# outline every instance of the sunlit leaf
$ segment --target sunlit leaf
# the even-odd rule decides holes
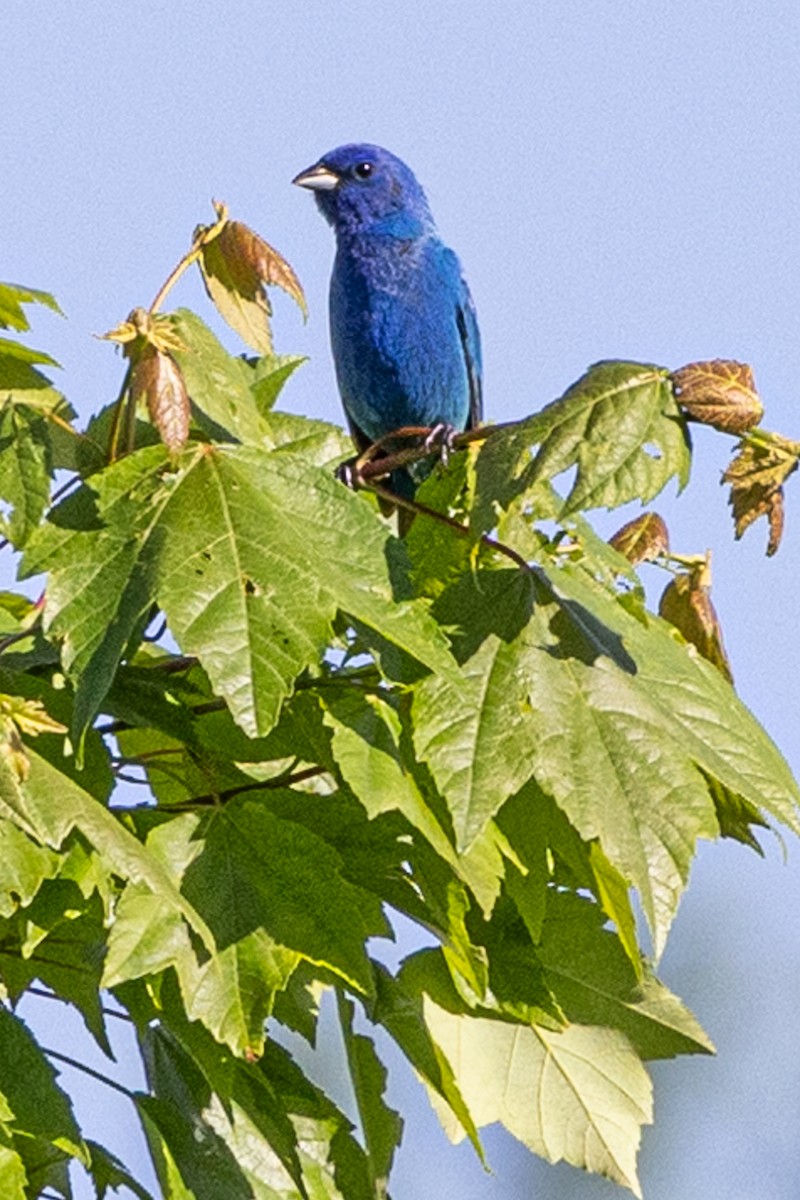
[[[647,364],[610,361],[597,363],[560,398],[526,420],[499,427],[485,442],[477,459],[477,500],[472,522],[476,527],[489,529],[495,524],[497,508],[506,508],[513,499],[530,491],[542,480],[553,480],[572,467],[577,467],[561,515],[593,507],[615,507],[636,498],[646,504],[675,476],[681,488],[688,480],[690,457],[688,435],[665,369]]]
[[[22,306],[29,303],[36,303],[41,304],[62,315],[62,311],[54,297],[48,292],[24,287],[8,283],[0,283],[0,327],[26,331],[31,327]]]
[[[652,1122],[651,1082],[627,1038],[616,1030],[597,1026],[573,1025],[561,1031],[451,1014],[428,999],[424,1014],[433,1034],[452,1065],[459,1088],[479,1127],[499,1121],[520,1141],[549,1162],[565,1161],[606,1176],[641,1196],[636,1169],[636,1157],[643,1125]],[[431,1099],[449,1135],[456,1141],[465,1135],[432,1092]]]

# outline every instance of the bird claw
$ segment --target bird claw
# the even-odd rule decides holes
[[[424,442],[424,447],[427,452],[438,448],[443,466],[447,466],[451,454],[455,449],[455,440],[459,432],[455,427],[445,422],[439,422],[431,428]]]
[[[358,490],[362,483],[358,457],[357,456],[347,460],[339,465],[334,472],[335,478],[341,482],[352,491]]]

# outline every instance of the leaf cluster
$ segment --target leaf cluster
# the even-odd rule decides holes
[[[147,1086],[131,1093],[164,1198],[384,1198],[403,1120],[387,1103],[382,1048],[392,1041],[415,1069],[451,1137],[469,1138],[482,1159],[480,1128],[497,1120],[536,1154],[602,1173],[638,1193],[636,1155],[642,1126],[653,1118],[648,1060],[712,1051],[707,1034],[655,973],[700,840],[728,836],[757,848],[756,830],[773,822],[798,830],[798,789],[778,751],[732,689],[710,603],[707,561],[671,556],[664,522],[649,513],[606,544],[583,516],[587,508],[650,500],[673,478],[684,485],[691,465],[689,422],[705,404],[715,369],[730,399],[730,364],[699,364],[694,376],[640,363],[599,363],[554,403],[522,421],[465,435],[447,470],[435,471],[408,505],[416,518],[401,539],[370,493],[393,465],[391,453],[365,463],[358,492],[333,477],[349,448],[340,429],[275,409],[280,390],[302,360],[273,354],[265,285],[279,285],[305,303],[289,264],[220,206],[168,282],[199,260],[211,298],[259,357],[232,356],[196,314],[159,311],[170,287],[111,332],[128,359],[120,397],[77,432],[71,409],[39,369],[54,362],[9,339],[0,349],[0,482],[6,537],[21,554],[20,577],[45,579],[41,600],[0,595],[0,984],[0,1184],[9,1200],[70,1194],[68,1162],[84,1165],[100,1199],[118,1188],[149,1196],[125,1166],[80,1128],[55,1068],[70,1056],[40,1045],[15,1008],[31,989],[73,1006],[107,1055],[109,1014],[131,1022],[143,1060]],[[323,995],[333,996],[360,1128],[306,1076],[274,1034],[280,1025],[314,1044]],[[677,575],[661,616],[648,611],[635,566],[653,560]],[[56,303],[42,292],[0,287],[0,321],[25,332],[25,303]],[[423,948],[392,965],[391,943],[403,919],[423,930]],[[703,401],[690,410],[688,393],[699,375]],[[71,473],[55,497],[50,486],[59,467]]]

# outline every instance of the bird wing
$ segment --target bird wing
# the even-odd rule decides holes
[[[481,422],[483,415],[482,390],[482,366],[480,337],[475,307],[467,283],[461,276],[462,296],[456,312],[456,320],[467,372],[470,402],[467,429],[473,429]]]

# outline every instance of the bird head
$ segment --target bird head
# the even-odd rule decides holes
[[[339,236],[373,234],[406,239],[419,237],[434,227],[425,195],[413,173],[402,161],[385,149],[374,145],[353,143],[342,146],[325,154],[318,162],[295,177],[292,183],[313,191],[320,210]]]

